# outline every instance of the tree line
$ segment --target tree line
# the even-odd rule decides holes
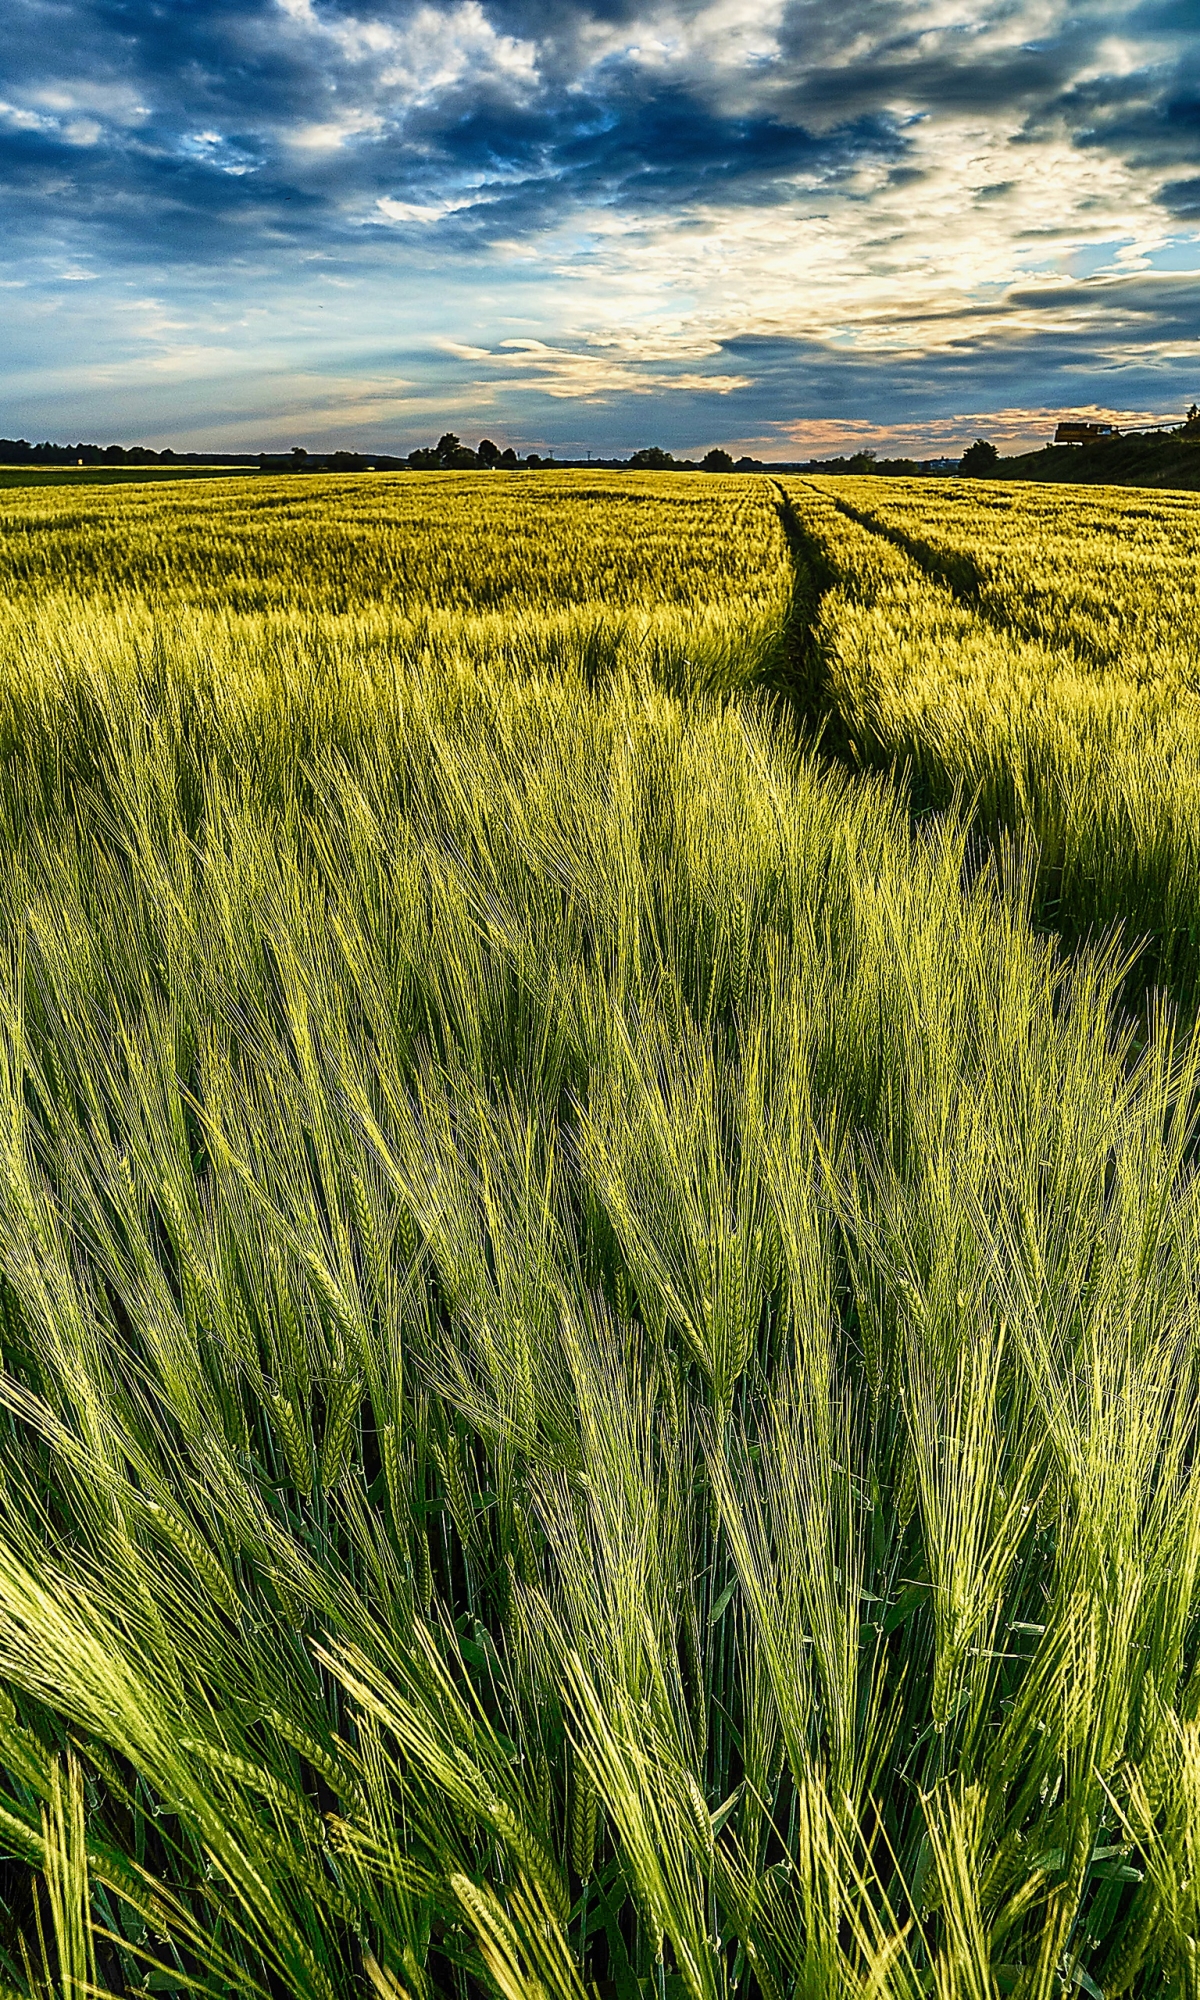
[[[530,452],[522,459],[512,447],[501,447],[486,437],[472,450],[454,433],[444,433],[436,444],[401,455],[343,450],[321,453],[297,445],[285,453],[206,453],[113,444],[32,442],[26,439],[0,438],[0,466],[61,467],[208,465],[257,466],[264,470],[297,472],[448,469],[452,470],[539,469],[577,463]],[[600,458],[589,461],[599,468],[625,467],[635,470],[755,471],[761,469],[761,461],[744,457],[736,461],[722,449],[710,450],[701,461],[675,458],[670,452],[654,446],[635,451],[627,460]]]
[[[373,470],[507,470],[581,466],[582,461],[557,459],[531,452],[524,457],[486,437],[473,449],[449,431],[434,444],[403,455],[338,450],[321,454],[296,445],[287,453],[229,454],[190,452],[119,445],[32,443],[24,439],[0,439],[0,466],[201,465],[256,466],[268,472],[351,472]],[[841,475],[921,476],[934,472],[952,472],[975,477],[995,476],[1002,463],[996,445],[978,437],[958,459],[918,461],[909,457],[879,458],[870,448],[830,459],[769,463],[746,455],[735,460],[727,450],[713,447],[699,461],[677,457],[658,445],[637,449],[627,459],[597,458],[588,461],[596,470],[754,472],[770,469]],[[1194,403],[1181,427],[1163,435],[1193,443],[1200,437],[1200,416]]]
[[[177,452],[169,448],[159,451],[143,446],[100,445],[92,443],[58,444],[47,441],[32,444],[29,440],[0,438],[0,464],[40,466],[166,465],[225,464],[239,466],[257,463],[256,456],[247,452],[231,454],[188,452]]]

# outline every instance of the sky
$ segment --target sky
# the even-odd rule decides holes
[[[693,455],[715,444],[777,460],[852,450],[937,456],[984,434],[1009,451],[1043,443],[1062,413],[1096,413],[1130,426],[1177,418],[1200,393],[1200,36],[1194,0],[1067,5],[1058,0],[258,0],[5,0],[0,72],[0,435],[216,450],[352,447],[403,452],[451,431],[561,456],[620,455],[646,443]]]

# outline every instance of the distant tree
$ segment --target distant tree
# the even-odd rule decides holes
[[[439,469],[441,462],[437,450],[433,448],[418,448],[409,454],[407,462],[411,469]]]
[[[298,463],[308,458],[307,450],[299,446],[295,446],[291,448],[291,457]]]
[[[527,466],[532,469],[539,469],[543,465],[543,461],[539,455],[535,453],[529,453],[527,459]]]
[[[744,456],[735,463],[734,470],[740,472],[750,472],[762,469],[762,462],[748,456]]]
[[[880,469],[874,450],[866,449],[848,456],[838,456],[825,461],[809,461],[803,469],[812,472],[842,475],[856,475],[871,474]]]
[[[357,471],[365,468],[366,462],[361,455],[349,451],[339,450],[325,459],[325,469],[332,471]]]
[[[489,469],[494,467],[501,462],[502,455],[499,447],[489,439],[485,438],[480,441],[476,454],[480,464]]]
[[[722,473],[734,471],[734,462],[732,456],[722,448],[713,448],[704,457],[700,463],[700,469],[713,473]]]
[[[444,462],[451,458],[454,454],[462,448],[461,441],[455,434],[447,433],[440,438],[435,448],[438,458]]]
[[[451,453],[440,455],[443,468],[461,470],[478,469],[481,463],[475,452],[461,445]]]
[[[873,470],[877,473],[885,476],[900,477],[920,476],[921,468],[918,462],[910,458],[902,457],[894,459],[876,460]]]
[[[977,438],[963,455],[959,465],[959,470],[962,475],[972,477],[990,477],[996,470],[999,460],[999,453],[997,447],[989,441]]]
[[[1187,440],[1200,439],[1200,407],[1194,402],[1189,408],[1180,433]]]
[[[516,453],[512,446],[504,449],[501,455],[500,462],[505,468],[515,468],[518,462]]]
[[[673,456],[668,452],[658,447],[649,447],[636,450],[629,461],[630,469],[671,469],[676,464]]]

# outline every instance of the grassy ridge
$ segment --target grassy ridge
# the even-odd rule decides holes
[[[79,2000],[90,1985],[230,1995],[356,1996],[746,2000],[1191,1992],[1197,1933],[1198,1190],[1191,1162],[1195,1051],[1163,1020],[1137,1063],[1110,1010],[1121,967],[1085,953],[1069,964],[1029,929],[1031,884],[1002,852],[965,887],[961,831],[912,827],[883,781],[827,773],[792,745],[752,686],[777,665],[790,586],[768,488],[714,525],[698,482],[644,508],[665,566],[724,532],[742,553],[740,681],[676,688],[618,619],[585,662],[561,625],[610,519],[608,496],[559,514],[561,569],[541,549],[506,649],[497,611],[362,604],[308,618],[116,599],[88,606],[76,660],[57,604],[31,593],[24,655],[9,654],[0,895],[24,919],[0,941],[0,1245],[5,1484],[0,1497],[0,1745],[7,1978]],[[664,618],[652,560],[621,615]],[[471,545],[484,572],[504,519],[475,512]],[[702,588],[671,643],[710,632]]]
[[[1194,490],[1200,485],[1200,457],[1195,440],[1168,436],[1132,436],[1098,440],[1083,447],[1049,445],[1038,451],[1000,460],[1000,472],[1004,479],[1050,481],[1072,485],[1135,486],[1146,488]]]
[[[952,484],[840,480],[788,485],[796,519],[831,588],[823,597],[816,636],[825,671],[822,692],[847,743],[867,762],[908,765],[923,801],[942,805],[962,795],[989,834],[1003,827],[1035,842],[1039,859],[1039,899],[1053,926],[1070,940],[1118,922],[1145,944],[1139,976],[1191,992],[1200,968],[1200,684],[1200,622],[1195,589],[1200,513],[1193,501],[1111,493],[1071,497],[990,483],[967,490]]]

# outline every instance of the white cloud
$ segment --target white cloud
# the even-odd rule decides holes
[[[0,100],[0,121],[13,129],[57,136],[72,146],[88,148],[97,144],[107,125],[128,128],[139,124],[150,114],[147,106],[141,102],[137,93],[124,85],[57,80],[48,84],[26,87],[23,103]]]
[[[34,103],[57,115],[77,113],[99,115],[110,124],[132,125],[139,123],[150,115],[150,108],[142,99],[142,95],[128,84],[87,78],[70,79],[57,77],[52,82],[31,89],[28,94]]]
[[[129,128],[149,117],[149,109],[129,86],[57,79],[51,83],[29,86],[24,93],[25,102],[0,101],[0,122],[17,131],[39,132],[55,136],[74,147],[91,148],[103,137],[106,124]]]
[[[525,92],[538,82],[536,44],[495,30],[478,0],[461,0],[449,9],[422,5],[398,27],[384,21],[321,13],[311,0],[277,0],[278,5],[299,30],[334,47],[347,65],[368,72],[356,80],[359,95],[367,100],[333,121],[311,124],[292,134],[292,144],[315,146],[340,145],[347,138],[377,132],[387,120],[434,101],[439,95],[467,83],[498,82],[511,91]]]
[[[19,106],[0,100],[0,119],[15,130],[34,131],[53,128],[55,121],[40,114],[25,106]]]
[[[399,92],[407,104],[422,103],[470,78],[493,77],[524,89],[539,81],[534,43],[495,32],[477,0],[460,0],[460,5],[444,12],[428,6],[420,8],[389,48],[387,65],[380,72],[381,85]]]
[[[388,197],[381,197],[375,204],[376,210],[385,220],[401,224],[417,223],[432,224],[441,220],[449,213],[454,205],[442,202],[421,204],[405,202]]]
[[[366,110],[349,110],[335,119],[306,123],[288,130],[285,135],[287,143],[298,150],[319,153],[339,150],[348,140],[377,134],[382,130],[384,121],[380,115]]]
[[[218,132],[209,130],[184,135],[179,144],[179,152],[229,175],[239,177],[255,170],[261,162]]]
[[[498,388],[513,386],[535,390],[553,399],[600,404],[612,396],[694,392],[724,394],[750,386],[751,378],[743,375],[655,370],[628,359],[620,353],[593,348],[570,349],[552,345],[533,338],[507,338],[492,349],[463,347],[446,341],[438,344],[462,358],[487,361],[496,372],[489,385]]]
[[[375,214],[387,221],[402,224],[431,224],[441,221],[448,215],[474,205],[474,195],[468,195],[461,197],[446,197],[438,201],[421,203],[407,202],[390,197],[380,197],[375,204]]]
[[[756,71],[779,60],[781,51],[778,35],[786,9],[785,0],[712,0],[712,4],[695,9],[667,5],[633,21],[616,24],[592,20],[585,31],[584,46],[591,65],[622,60],[639,69],[690,72],[704,71],[727,80],[729,73],[748,68]]]

